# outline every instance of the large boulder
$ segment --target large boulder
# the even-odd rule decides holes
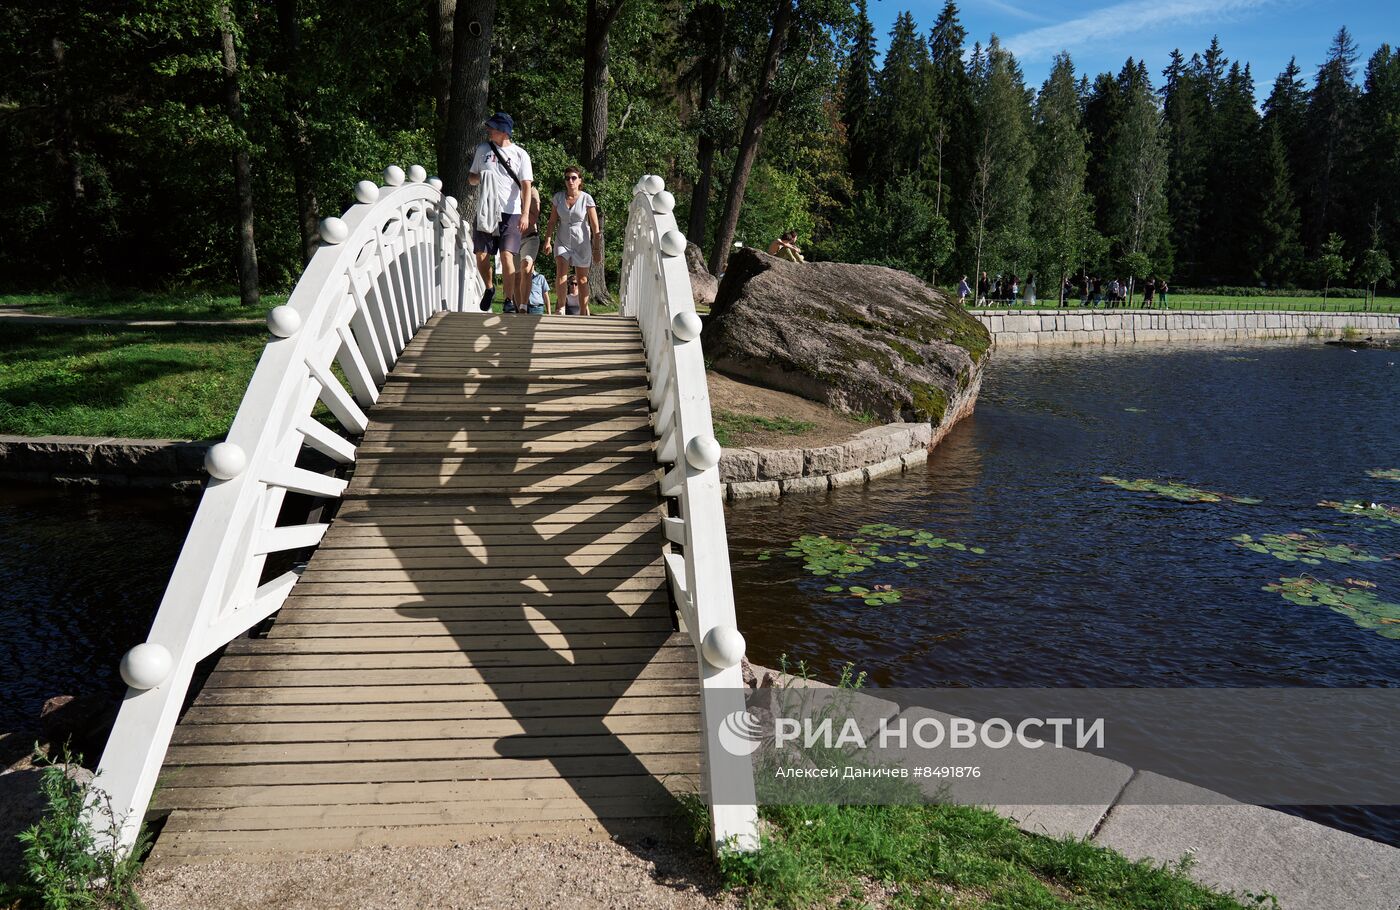
[[[836,263],[793,263],[746,247],[733,252],[702,337],[706,356],[717,371],[797,394],[853,415],[871,415],[884,421],[930,422],[935,426],[934,443],[958,419],[972,411],[991,337],[986,328],[951,299],[906,272],[882,267]]]

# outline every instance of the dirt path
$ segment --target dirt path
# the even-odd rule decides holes
[[[345,853],[272,858],[265,862],[221,861],[147,869],[138,889],[149,910],[391,910],[453,910],[570,908],[574,910],[691,910],[738,907],[733,897],[717,893],[718,882],[712,865],[699,849],[688,844],[641,843],[630,846],[611,841],[529,839],[521,841],[491,839],[442,848],[377,848]]]

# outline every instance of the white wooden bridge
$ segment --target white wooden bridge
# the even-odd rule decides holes
[[[175,860],[220,855],[443,843],[493,834],[625,832],[674,824],[677,792],[748,794],[712,808],[716,848],[752,849],[758,842],[750,761],[710,747],[718,718],[742,708],[742,637],[736,630],[717,464],[699,336],[672,198],[656,176],[637,183],[627,229],[621,316],[591,318],[464,313],[482,292],[456,202],[419,168],[390,167],[382,185],[363,180],[350,210],[321,224],[322,243],[286,304],[268,316],[272,335],[225,442],[213,447],[206,463],[211,477],[147,641],[122,658],[128,690],[97,777],[120,823],[116,846],[129,847],[147,813],[167,814],[156,855]],[[330,520],[288,525],[280,518],[288,491],[324,499]],[[342,466],[334,473],[309,470],[304,452],[312,449]],[[196,683],[196,665],[216,657],[208,677]]]

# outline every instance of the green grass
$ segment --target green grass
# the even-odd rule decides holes
[[[0,295],[0,307],[15,307],[32,314],[132,320],[249,320],[262,322],[268,309],[286,302],[286,295],[263,294],[259,306],[252,310],[243,308],[236,294],[221,295],[195,291],[143,292],[99,289],[93,290],[36,294]]]
[[[1062,907],[1083,910],[1231,910],[1277,906],[1271,897],[1232,898],[1200,886],[1187,878],[1184,867],[1131,861],[1117,853],[1073,838],[1058,840],[1022,833],[1010,822],[990,811],[966,806],[920,804],[871,806],[796,805],[760,807],[765,826],[762,848],[755,854],[728,854],[720,860],[725,885],[737,891],[745,906],[759,908],[864,907],[873,886],[885,892],[883,905],[904,908],[993,908],[997,910],[1048,910]],[[709,837],[708,815],[698,797],[685,802],[698,841]]]
[[[226,433],[268,337],[264,326],[155,327],[137,328],[0,324],[0,433],[24,435],[72,435],[186,439],[219,437]]]
[[[1393,313],[1400,312],[1400,297],[1377,297],[1367,306],[1364,300],[1357,298],[1330,298],[1324,301],[1321,295],[1314,297],[1244,297],[1216,295],[1168,293],[1168,310],[1248,310],[1334,312],[1370,312]],[[1037,298],[1035,310],[1058,308],[1057,297]],[[1068,300],[1070,308],[1081,309],[1079,297]],[[1142,308],[1141,293],[1135,295],[1133,309]],[[1028,309],[1022,301],[1017,301],[1011,309],[1021,310]],[[990,305],[984,309],[1001,309],[1002,305]],[[1160,301],[1154,299],[1154,308],[1160,309]]]
[[[722,446],[732,446],[737,436],[745,433],[772,432],[787,435],[799,435],[815,428],[815,423],[783,417],[768,417],[717,410],[713,414],[715,437]]]

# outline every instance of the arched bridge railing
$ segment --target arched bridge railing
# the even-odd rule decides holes
[[[745,712],[741,666],[745,643],[737,629],[718,467],[720,447],[714,436],[700,333],[685,256],[686,242],[672,213],[676,201],[658,176],[645,176],[636,185],[629,215],[621,277],[621,314],[639,319],[647,360],[654,433],[658,439],[658,460],[669,467],[662,480],[662,495],[672,501],[674,515],[663,520],[671,551],[664,558],[673,595],[695,647],[703,702],[705,783],[712,812],[714,844],[717,849],[752,850],[758,846],[757,815],[751,758],[734,755],[720,745],[717,734],[721,724]]]
[[[117,848],[129,849],[139,831],[197,663],[278,610],[301,572],[297,568],[262,582],[268,556],[318,545],[328,524],[277,525],[287,492],[339,498],[348,482],[297,465],[307,447],[344,465],[354,462],[357,449],[350,439],[365,432],[366,414],[404,347],[433,313],[478,300],[484,290],[454,198],[442,194],[440,182],[415,165],[408,170],[386,168],[383,187],[367,180],[355,185],[356,203],[339,218],[326,218],[319,227],[322,241],[286,303],[272,310],[267,321],[274,337],[265,348],[226,439],[209,451],[205,466],[211,475],[146,642],[124,655],[120,672],[129,686],[99,768],[99,782],[115,819],[93,819],[93,829],[104,832],[115,821]],[[336,431],[312,413],[319,400],[344,431]]]

